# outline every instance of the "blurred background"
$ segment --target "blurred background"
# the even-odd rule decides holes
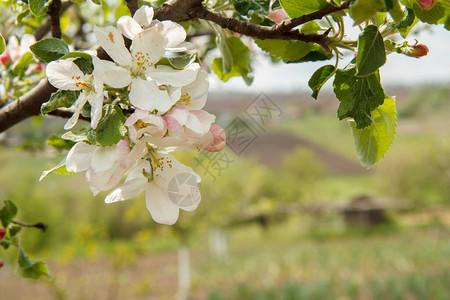
[[[104,204],[105,193],[92,197],[82,174],[68,176],[52,174],[39,184],[38,179],[42,171],[51,168],[66,155],[46,145],[47,137],[61,134],[65,120],[36,117],[14,127],[2,137],[0,152],[0,200],[13,200],[20,210],[17,220],[27,223],[44,222],[49,226],[46,233],[33,229],[23,229],[21,241],[31,258],[47,262],[53,281],[34,281],[15,276],[15,250],[1,252],[5,265],[0,271],[0,299],[369,299],[450,299],[450,87],[442,83],[433,85],[397,86],[392,84],[385,88],[388,95],[396,95],[399,120],[396,140],[386,157],[371,170],[360,167],[347,121],[339,122],[335,116],[338,100],[325,90],[315,102],[307,93],[267,90],[263,93],[250,89],[222,90],[221,86],[213,86],[206,109],[218,116],[217,123],[227,129],[228,145],[222,153],[212,155],[194,151],[177,154],[177,158],[194,168],[202,178],[202,202],[195,212],[181,212],[177,225],[167,226],[154,223],[145,208],[143,196],[120,203]]]

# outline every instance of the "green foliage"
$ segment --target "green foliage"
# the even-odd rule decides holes
[[[58,90],[57,92],[53,93],[52,94],[48,102],[43,103],[41,107],[41,112],[42,114],[46,114],[58,108],[63,107],[67,108],[71,107],[73,103],[77,100],[79,92],[67,90]]]
[[[3,206],[0,210],[0,219],[2,224],[4,228],[7,228],[13,219],[16,217],[17,213],[17,208],[14,203],[9,200],[7,200],[3,202]]]
[[[218,40],[218,46],[221,50],[222,54],[222,58],[214,58],[211,64],[211,68],[220,79],[225,82],[229,80],[231,77],[238,76],[242,77],[247,85],[252,84],[253,78],[249,75],[250,71],[249,63],[250,57],[250,51],[246,45],[239,39],[241,38],[235,36],[227,37],[219,35]]]
[[[309,87],[313,90],[312,97],[317,100],[318,95],[320,90],[327,80],[331,78],[334,74],[336,70],[335,66],[331,65],[327,65],[323,66],[317,70],[315,72],[311,77],[308,83]]]
[[[357,67],[357,71],[356,76],[362,77],[370,75],[377,71],[381,66],[385,64],[386,60],[386,56],[383,38],[381,34],[376,26],[371,25],[366,27],[360,35],[358,41],[358,53],[356,61]]]
[[[362,129],[370,125],[372,122],[370,115],[374,109],[383,103],[385,96],[378,74],[374,74],[363,77],[356,77],[356,66],[354,63],[350,63],[345,69],[337,69],[333,85],[336,96],[341,103],[340,104],[338,110],[338,118],[341,120],[347,118],[353,118],[356,124],[356,128]]]
[[[19,273],[22,277],[29,278],[37,280],[43,278],[50,278],[47,267],[44,262],[35,262],[30,259],[25,253],[23,249],[20,246],[19,249],[18,261],[19,269]]]
[[[265,40],[261,40],[255,39],[255,43],[263,50],[271,55],[284,60],[285,62],[296,61],[306,56],[313,48],[313,44],[300,41],[276,40],[271,40],[269,39]]]
[[[12,69],[14,74],[17,76],[23,76],[25,72],[28,67],[34,60],[32,54],[29,52],[27,52],[14,64]]]
[[[187,54],[171,57],[164,57],[160,60],[158,61],[157,65],[165,65],[170,66],[176,69],[183,69],[192,63],[197,60],[197,53],[190,53],[192,54]]]
[[[126,119],[121,109],[117,106],[108,104],[103,107],[103,115],[96,129],[90,130],[88,134],[88,140],[103,147],[107,146],[111,146],[118,143],[122,139],[124,138],[127,132],[127,128],[124,124]]]
[[[428,10],[423,10],[417,2],[414,2],[413,8],[416,16],[418,18],[423,22],[431,24],[437,24],[444,23],[445,19],[445,9],[439,5],[434,6],[432,9]]]
[[[30,11],[36,16],[40,16],[46,12],[47,10],[47,6],[50,2],[51,1],[41,0],[28,0],[29,6]]]
[[[281,5],[290,18],[297,18],[304,15],[312,13],[329,5],[325,0],[306,0],[302,1],[292,0],[280,0]]]
[[[385,2],[382,0],[358,0],[350,3],[350,15],[354,21],[354,25],[358,25],[374,17],[378,11],[385,9]]]
[[[61,138],[55,135],[51,135],[47,140],[47,145],[53,146],[53,147],[59,151],[66,150],[70,150],[75,143],[71,141],[64,139]]]
[[[68,45],[60,39],[54,38],[49,38],[38,41],[34,44],[30,46],[30,50],[40,59],[46,62],[50,62],[59,59],[70,52]]]
[[[0,33],[0,54],[1,54],[5,51],[6,45],[5,41],[2,35]]]
[[[396,125],[397,116],[395,106],[395,98],[386,98],[383,104],[372,111],[371,115],[372,123],[371,125],[363,129],[357,129],[355,121],[350,121],[357,153],[361,162],[364,167],[369,168],[379,161],[386,153],[392,144],[394,140],[396,132]]]
[[[269,12],[270,0],[232,0],[232,2],[237,12],[238,12],[242,15],[246,16],[250,16],[253,13],[268,14]]]

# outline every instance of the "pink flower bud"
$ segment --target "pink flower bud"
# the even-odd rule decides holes
[[[414,46],[413,45],[411,53],[407,55],[418,58],[424,56],[429,52],[429,48],[426,45],[422,44],[418,44]]]
[[[0,262],[0,270],[4,265],[4,263],[2,262]]]
[[[217,125],[211,125],[209,132],[212,134],[213,138],[213,142],[207,147],[203,150],[210,152],[216,152],[221,151],[224,147],[226,143],[226,137],[225,130],[219,126]]]
[[[8,64],[12,61],[11,57],[7,51],[4,51],[0,56],[0,63],[4,65],[10,65]]]
[[[269,16],[271,19],[277,23],[281,23],[284,20],[288,18],[289,18],[284,9],[279,9],[272,11]]]
[[[6,233],[6,230],[4,229],[0,229],[0,240],[2,240]]]
[[[429,10],[431,9],[436,5],[437,1],[438,0],[419,0],[419,4],[423,10]]]

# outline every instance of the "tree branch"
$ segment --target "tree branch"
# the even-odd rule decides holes
[[[138,0],[125,0],[126,2],[126,4],[131,14],[132,17],[135,13],[137,9],[138,11],[139,6],[138,4]]]
[[[36,40],[38,41],[42,39],[51,29],[51,22],[50,18],[48,18],[41,27],[38,28],[34,34]],[[74,2],[68,1],[61,3],[60,15],[62,15],[73,3]]]
[[[53,0],[49,6],[48,13],[50,17],[51,31],[52,37],[60,39],[62,35],[60,23],[60,18],[61,0]]]
[[[272,29],[274,32],[281,33],[287,32],[297,26],[304,24],[313,20],[317,20],[322,18],[327,15],[339,11],[349,8],[350,3],[356,0],[349,0],[344,2],[339,6],[329,6],[322,9],[318,11],[308,14],[304,15],[300,17],[288,20],[273,26]]]

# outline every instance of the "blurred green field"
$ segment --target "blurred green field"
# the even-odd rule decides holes
[[[25,152],[15,148],[0,147],[0,200],[11,199],[19,208],[18,220],[28,223],[45,222],[50,228],[44,233],[31,229],[23,229],[20,242],[33,258],[46,261],[54,281],[33,282],[14,275],[15,251],[0,251],[0,259],[5,260],[5,267],[0,270],[0,299],[173,299],[177,291],[177,249],[189,247],[191,262],[191,299],[407,299],[450,299],[450,146],[449,121],[438,98],[447,95],[436,88],[436,95],[430,98],[434,108],[431,116],[416,110],[412,103],[420,103],[420,91],[399,103],[400,124],[396,141],[383,161],[369,172],[331,173],[310,147],[294,149],[284,157],[276,169],[256,163],[254,159],[233,157],[236,161],[214,181],[203,175],[201,204],[195,212],[182,212],[178,223],[172,227],[154,224],[146,210],[142,196],[125,202],[106,205],[103,201],[105,193],[93,197],[81,174],[68,176],[52,174],[39,184],[38,179],[42,171],[56,165],[64,156],[44,147],[43,138],[50,134],[49,127],[58,128],[55,122],[39,124],[36,120],[14,128],[13,134],[21,133],[28,138],[20,147],[46,151]],[[337,123],[335,116],[307,110],[299,118],[283,120],[272,131],[302,138],[351,162],[358,161],[347,122]],[[345,223],[336,209],[358,195],[369,195],[403,208],[388,212],[388,223],[375,227],[352,227]],[[323,212],[313,214],[304,212],[279,215],[264,227],[257,218],[285,210],[289,205],[323,208]],[[227,240],[227,251],[218,256],[215,248],[214,235]],[[180,160],[193,167],[199,153],[177,155]],[[39,137],[32,136],[40,127]]]

